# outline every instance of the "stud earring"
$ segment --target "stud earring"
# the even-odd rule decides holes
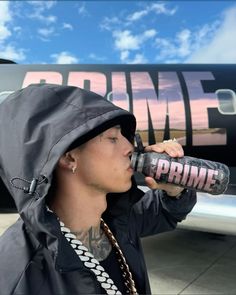
[[[73,168],[72,166],[72,170],[71,168],[73,174],[74,174],[77,168],[75,165]]]

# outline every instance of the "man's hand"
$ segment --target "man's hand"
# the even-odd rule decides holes
[[[169,140],[163,142],[148,146],[145,148],[145,152],[156,152],[161,153],[166,152],[169,156],[174,157],[182,157],[184,156],[184,152],[182,146],[175,140]],[[167,194],[172,197],[177,197],[182,192],[184,188],[173,184],[169,184],[159,183],[155,181],[152,177],[145,177],[145,179],[147,186],[151,189],[158,189],[166,191]]]

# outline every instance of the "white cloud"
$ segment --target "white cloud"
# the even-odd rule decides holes
[[[123,51],[122,50],[120,57],[121,61],[123,62],[127,60],[129,56],[129,51],[127,50]]]
[[[8,29],[5,25],[1,25],[0,23],[0,42],[6,39],[11,36],[11,33],[9,29],[8,31]]]
[[[40,1],[36,0],[38,1],[27,1],[27,3],[33,6],[37,9],[41,10],[50,9],[54,6],[55,6],[56,2],[57,1]]]
[[[2,46],[0,47],[1,55],[2,58],[9,59],[13,61],[24,61],[26,58],[25,54],[25,50],[23,49],[13,47],[15,46],[9,45],[5,45],[7,46]]]
[[[122,23],[121,19],[116,16],[114,17],[104,17],[104,18],[101,23],[100,26],[100,28],[104,30],[111,31],[117,28],[122,25]]]
[[[146,40],[155,36],[156,34],[156,30],[152,29],[148,30],[146,30],[143,34],[142,41],[146,41]]]
[[[137,11],[127,16],[127,21],[133,23],[131,22],[137,21],[151,13],[169,15],[174,15],[177,9],[176,8],[170,9],[167,8],[167,4],[165,3],[153,3],[150,5],[146,6],[143,10]]]
[[[86,8],[86,3],[84,2],[79,6],[78,10],[78,14],[82,16],[88,16],[89,14]]]
[[[126,63],[131,64],[143,64],[148,62],[147,58],[142,54],[139,53],[135,54],[133,61],[131,58],[131,60],[127,60]]]
[[[10,1],[0,1],[0,52],[1,58],[7,59],[15,61],[21,61],[25,60],[26,56],[25,55],[25,50],[21,48],[15,48],[15,46],[11,45],[7,40],[13,35],[10,29],[10,26],[13,18],[12,16],[12,12],[10,9]],[[14,33],[14,37],[20,31],[20,27],[14,27],[13,29]]]
[[[149,29],[151,30],[147,30],[142,33],[138,35],[133,35],[130,30],[119,31],[115,31],[113,32],[113,36],[115,40],[115,49],[116,49],[121,52],[120,53],[120,57],[121,61],[125,62],[129,61],[127,59],[129,56],[129,52],[131,51],[138,50],[144,45],[146,41],[152,38],[156,35],[156,31],[153,29]],[[136,59],[140,59],[141,61],[141,55],[137,55]]]
[[[0,21],[1,25],[3,23],[9,22],[12,19],[9,7],[9,1],[0,1]]]
[[[215,31],[212,37],[206,45],[206,41],[201,48],[197,48],[186,61],[192,63],[236,63],[236,42],[235,44],[236,36],[236,7],[233,7],[224,12],[223,16],[223,20],[221,24]]]
[[[191,31],[189,29],[185,29],[183,30],[177,34],[177,41],[180,45],[179,49],[178,51],[180,56],[184,57],[189,55],[191,51],[190,49],[191,45],[190,43],[191,37]]]
[[[51,57],[52,58],[54,63],[59,64],[71,64],[78,63],[79,61],[79,59],[72,54],[66,51],[63,51],[63,52],[52,54]]]
[[[158,51],[159,49],[157,56],[156,55],[156,60],[159,61],[168,58],[172,58],[177,55],[178,55],[177,52],[178,49],[176,48],[175,44],[173,44],[170,40],[163,38],[156,38],[155,43],[156,44]]]
[[[63,29],[69,29],[67,30],[73,31],[73,26],[71,24],[67,23],[63,23]]]
[[[140,20],[146,16],[150,15],[151,13],[157,15],[163,14],[166,15],[174,15],[177,10],[176,8],[170,9],[166,6],[169,4],[163,3],[153,3],[147,5],[142,10],[136,11],[128,15],[122,11],[118,16],[109,16],[104,17],[100,25],[100,28],[106,30],[110,31],[121,30],[124,28],[126,28],[131,25],[135,22]]]
[[[217,29],[219,25],[218,20],[210,25],[208,24],[204,25],[203,27],[195,31],[186,28],[176,33],[174,38],[162,38],[158,37],[155,41],[156,48],[158,49],[158,53],[156,57],[157,61],[167,62],[167,60],[177,60],[180,62],[185,62],[193,52],[195,52],[204,46],[210,39]]]
[[[176,33],[175,37],[171,39],[157,37],[155,41],[156,48],[158,49],[158,53],[156,57],[156,61],[166,62],[164,63],[172,62],[197,63],[236,63],[236,57],[235,43],[236,37],[236,6],[234,6],[224,12],[221,19],[219,19],[210,24],[205,24],[200,28],[191,30],[186,28]]]
[[[13,31],[17,33],[23,32],[22,31],[22,27],[21,26],[17,26],[13,28]]]
[[[134,22],[139,20],[148,15],[151,13],[158,14],[172,15],[176,13],[176,8],[170,9],[167,8],[167,4],[165,3],[156,3],[148,5],[142,10],[138,11],[136,11],[126,16],[122,13],[121,12],[119,16],[107,17],[106,15],[100,25],[101,28],[110,31],[119,29],[117,28],[119,27],[123,27],[123,28],[128,26]]]
[[[7,1],[0,1],[0,42],[2,42],[7,39],[7,38],[11,36],[11,32],[7,26],[9,22],[10,22],[12,18],[9,6],[11,4]]]
[[[53,27],[49,28],[39,28],[38,30],[38,34],[43,38],[40,38],[44,41],[49,41],[49,37],[51,37],[54,33],[55,31]]]
[[[56,1],[28,1],[28,5],[29,3],[33,8],[33,12],[29,14],[28,13],[28,17],[32,19],[36,19],[46,24],[51,24],[56,22],[57,21],[57,17],[54,15],[45,15],[45,11],[49,10],[50,9],[54,6],[56,5]]]
[[[45,16],[38,11],[36,12],[35,12],[29,15],[29,18],[36,19],[44,23],[48,24],[55,23],[57,19],[56,16],[51,15]]]
[[[125,50],[135,50],[139,49],[142,44],[149,39],[155,36],[156,35],[156,31],[153,29],[149,30],[147,30],[143,33],[138,35],[133,35],[130,30],[119,31],[115,31],[113,32],[113,36],[115,39],[115,48],[122,51]]]
[[[172,9],[168,9],[166,3],[154,3],[153,5],[152,3],[150,10],[155,12],[157,14],[174,15],[176,13],[177,9],[176,7]]]
[[[98,54],[90,53],[88,57],[92,60],[94,60],[100,62],[107,60],[106,59],[106,57],[102,57],[97,55]]]
[[[142,10],[136,11],[132,13],[127,15],[127,12],[122,11],[119,14],[112,17],[105,17],[100,25],[100,28],[108,31],[112,32],[112,36],[114,40],[114,48],[120,52],[120,59],[122,62],[135,63],[142,63],[148,61],[141,53],[137,53],[131,61],[130,57],[130,51],[137,51],[141,49],[146,46],[147,41],[154,38],[157,33],[155,29],[149,29],[139,34],[134,34],[130,29],[126,29],[130,26],[135,22],[140,20],[152,13],[156,15],[159,14],[172,15],[176,13],[176,8],[170,9],[168,8],[168,4],[164,3],[152,3],[145,6]]]
[[[139,53],[135,54],[133,58],[130,58],[130,52],[128,51],[122,51],[120,55],[120,59],[122,63],[133,64],[140,64],[147,63],[148,61],[146,57],[142,54]]]
[[[136,21],[140,19],[148,14],[148,9],[144,9],[146,10],[137,11],[132,14],[128,15],[127,20],[131,22]]]
[[[115,39],[115,47],[119,50],[135,50],[139,49],[141,41],[141,39],[137,36],[132,35],[131,32],[132,31],[126,30],[124,31],[117,31],[113,32],[113,36]]]

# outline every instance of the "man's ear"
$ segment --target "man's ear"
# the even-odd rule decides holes
[[[78,165],[77,164],[76,158],[74,154],[70,152],[66,152],[68,153],[63,154],[60,158],[58,162],[58,167],[69,170],[71,170]]]

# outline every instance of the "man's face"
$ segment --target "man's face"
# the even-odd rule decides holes
[[[80,180],[86,185],[90,187],[106,193],[113,192],[126,192],[131,186],[131,177],[133,174],[133,170],[130,166],[130,157],[133,150],[133,146],[121,133],[120,126],[115,126],[107,130],[90,140],[81,147],[78,148],[78,175]]]

